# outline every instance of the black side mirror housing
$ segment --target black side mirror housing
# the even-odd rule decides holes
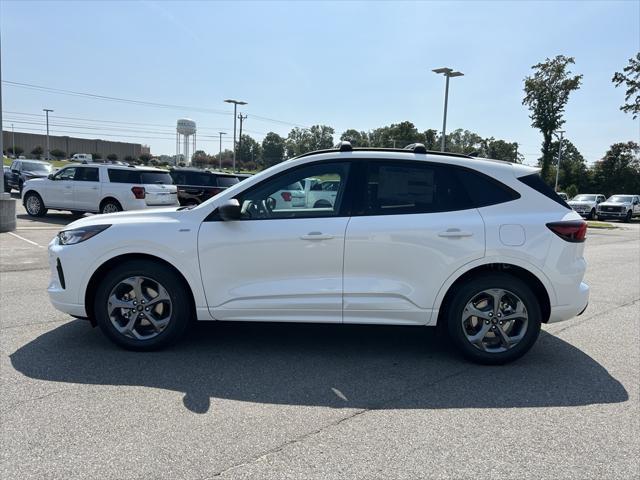
[[[54,180],[54,174],[50,174],[46,177],[50,180]]]
[[[232,199],[227,201],[218,207],[218,213],[220,217],[223,221],[231,221],[240,219],[241,215],[241,207],[237,199]]]

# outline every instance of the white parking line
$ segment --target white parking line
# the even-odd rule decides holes
[[[7,232],[11,235],[28,243],[40,248],[45,248],[41,245],[40,245],[37,243],[23,237],[12,232]]]

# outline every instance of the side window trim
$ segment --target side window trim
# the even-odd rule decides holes
[[[360,162],[356,162],[339,158],[332,158],[313,162],[306,163],[290,168],[264,179],[256,184],[249,187],[236,194],[233,198],[236,199],[240,196],[249,194],[253,191],[262,187],[267,183],[300,170],[318,165],[327,164],[343,164],[347,165],[347,177],[343,194],[341,200],[340,211],[335,215],[325,217],[319,216],[304,216],[284,218],[269,218],[249,220],[250,219],[242,219],[236,221],[277,220],[291,220],[309,218],[342,218],[352,216],[352,208],[354,197],[354,192],[358,175],[354,175],[355,167]],[[212,221],[223,221],[219,216],[216,207],[204,220],[205,222]]]

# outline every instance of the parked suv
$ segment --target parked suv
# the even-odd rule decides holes
[[[593,219],[596,217],[597,207],[601,202],[605,201],[605,196],[601,194],[579,194],[569,201],[567,203],[578,213],[582,216],[588,219]]]
[[[216,195],[225,189],[240,182],[236,175],[219,172],[214,172],[192,168],[174,168],[169,171],[173,181],[177,185],[178,193],[178,198],[181,205],[191,206],[197,205]]]
[[[178,206],[177,191],[168,172],[160,169],[129,166],[90,164],[77,164],[68,166],[45,178],[30,180],[24,184],[23,200],[27,213],[32,216],[42,216],[50,209],[71,211],[75,213],[89,212],[100,213],[114,213],[123,210],[135,210],[155,206]]]
[[[10,193],[11,189],[15,189],[22,193],[24,183],[31,179],[47,177],[52,171],[52,167],[49,162],[36,160],[14,160],[11,165],[9,171],[5,173],[5,181],[4,188],[6,193]]]
[[[598,206],[597,214],[599,219],[618,219],[629,223],[633,217],[640,217],[640,195],[632,195],[618,194],[612,196]]]
[[[48,291],[54,307],[73,316],[90,318],[112,340],[122,347],[140,350],[156,349],[177,341],[194,318],[204,321],[253,321],[440,326],[460,352],[474,361],[492,364],[508,362],[522,356],[536,342],[542,323],[566,320],[582,313],[588,304],[589,287],[582,282],[586,266],[583,254],[587,224],[539,177],[537,169],[517,164],[428,151],[420,144],[407,149],[352,149],[347,141],[338,148],[306,154],[260,172],[192,209],[177,208],[117,215],[89,216],[67,225],[49,245],[51,276]],[[331,207],[278,205],[269,200],[277,193],[312,178],[330,178],[338,183],[336,199]]]

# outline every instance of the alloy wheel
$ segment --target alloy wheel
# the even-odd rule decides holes
[[[461,320],[464,334],[469,342],[478,349],[490,353],[499,353],[512,349],[523,339],[527,331],[528,323],[528,315],[526,307],[521,299],[515,294],[505,289],[486,289],[474,295],[467,303],[463,311]]]
[[[171,299],[166,289],[157,281],[143,276],[134,276],[122,280],[112,289],[108,298],[107,313],[114,328],[121,334],[132,339],[143,340],[148,340],[155,337],[163,332],[169,324],[173,310]]]
[[[41,206],[41,202],[40,200],[37,196],[32,194],[27,198],[26,202],[26,206],[27,212],[31,215],[36,215],[40,212]]]

